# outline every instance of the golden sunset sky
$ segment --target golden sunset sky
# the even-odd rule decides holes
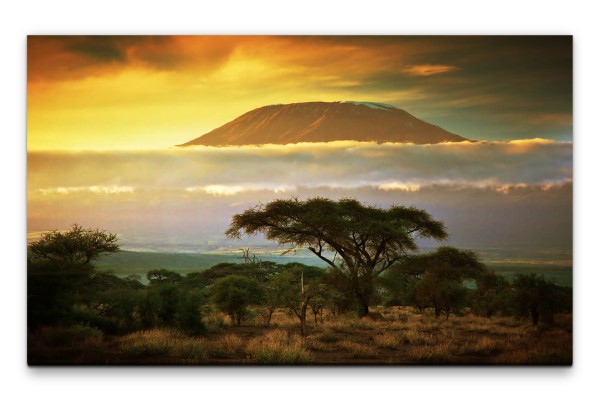
[[[27,131],[27,217],[29,234],[69,227],[73,222],[118,233],[127,249],[194,251],[221,246],[240,248],[223,236],[232,215],[257,204],[278,198],[322,196],[333,198],[355,197],[374,205],[404,204],[421,206],[448,224],[454,245],[476,249],[487,247],[554,247],[570,254],[572,230],[572,37],[559,37],[245,36],[29,36],[28,40]],[[309,101],[362,101],[388,103],[460,136],[480,141],[429,145],[357,143],[347,142],[217,148],[213,147],[175,148],[260,106]]]
[[[28,150],[71,150],[162,149],[191,140],[255,108],[269,104],[311,101],[370,101],[387,103],[403,109],[418,117],[467,138],[500,140],[533,138],[537,137],[570,141],[572,136],[572,37],[505,37],[271,36],[28,36],[27,135]]]

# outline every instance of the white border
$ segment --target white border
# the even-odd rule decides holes
[[[167,2],[108,0],[97,2],[65,1],[25,1],[3,3],[0,41],[2,49],[0,82],[2,105],[2,172],[8,183],[2,197],[2,241],[5,257],[1,266],[3,272],[1,373],[4,395],[21,399],[74,399],[101,400],[130,397],[149,399],[204,398],[301,400],[331,398],[338,399],[478,399],[495,400],[535,398],[548,400],[593,399],[600,393],[594,385],[597,378],[598,339],[597,294],[599,264],[597,260],[598,235],[591,228],[599,222],[597,183],[599,133],[594,131],[598,116],[598,12],[587,2],[505,0],[496,2],[456,1],[323,1],[305,0],[301,2],[257,1],[188,2],[173,0]],[[101,34],[488,34],[573,34],[575,46],[575,278],[575,364],[573,368],[310,368],[297,369],[285,368],[202,368],[112,368],[31,369],[26,366],[25,339],[24,267],[26,209],[25,99],[26,34]]]

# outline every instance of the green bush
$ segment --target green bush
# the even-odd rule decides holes
[[[204,298],[199,291],[190,291],[181,295],[176,319],[177,327],[189,335],[200,335],[206,333],[206,327],[203,321],[201,313],[201,308],[204,303]]]
[[[264,300],[264,291],[259,282],[253,279],[241,276],[227,276],[216,281],[211,288],[210,292],[212,300],[221,311],[229,315],[233,323],[234,321],[239,327],[242,321],[248,317],[248,306],[261,304]]]

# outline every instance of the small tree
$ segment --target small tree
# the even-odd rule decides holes
[[[28,280],[27,284],[28,324],[33,327],[43,323],[54,323],[60,320],[67,320],[71,319],[73,305],[101,285],[107,275],[97,274],[92,262],[104,254],[117,252],[120,248],[117,242],[117,236],[102,230],[83,229],[80,225],[74,224],[69,231],[53,231],[42,234],[40,239],[31,243],[28,248]],[[98,280],[94,281],[97,275]]]
[[[403,291],[404,299],[413,301],[415,305],[421,309],[428,307],[434,308],[435,316],[439,317],[444,311],[447,319],[452,310],[457,311],[465,304],[467,291],[463,284],[464,280],[476,280],[484,271],[485,267],[474,252],[466,250],[461,250],[451,247],[440,247],[435,252],[411,257],[393,267],[387,276],[387,289]],[[394,284],[393,279],[404,280],[403,284]]]
[[[545,280],[543,276],[535,274],[519,274],[514,277],[512,285],[514,292],[514,297],[515,311],[517,316],[524,317],[528,316],[534,326],[537,325],[540,319],[548,323],[552,323],[556,312],[563,311],[569,311],[571,307],[571,294],[565,289]]]
[[[417,305],[425,305],[433,308],[436,317],[440,317],[444,312],[447,320],[451,312],[458,310],[463,307],[466,299],[467,289],[458,281],[449,279],[433,272],[426,272],[424,278],[416,284],[415,294]]]
[[[201,291],[197,290],[182,292],[178,306],[176,322],[179,329],[190,335],[199,335],[206,332],[206,327],[202,319],[201,308],[204,303],[204,297]]]
[[[147,278],[151,285],[157,285],[170,283],[171,284],[181,283],[183,281],[183,277],[179,273],[164,269],[154,269],[147,272]]]
[[[472,302],[473,310],[476,314],[490,318],[499,313],[506,315],[509,314],[510,304],[510,299],[512,295],[508,281],[503,277],[498,275],[492,270],[487,270],[476,279],[477,288],[472,294]]]
[[[318,321],[317,317],[320,315],[321,319],[321,323],[323,323],[323,311],[325,306],[331,305],[331,296],[332,294],[326,286],[322,284],[317,284],[319,288],[315,296],[310,299],[308,303],[310,309],[313,314],[315,326],[317,325]]]
[[[301,268],[294,268],[279,274],[273,280],[282,290],[281,299],[282,305],[288,308],[291,313],[299,319],[301,335],[304,336],[306,333],[306,317],[308,308],[312,299],[321,296],[323,292],[323,286],[318,278],[305,279]]]
[[[62,266],[86,266],[103,254],[118,252],[120,249],[116,235],[97,229],[85,229],[77,224],[73,224],[70,230],[65,232],[61,231],[53,231],[42,234],[40,239],[28,245],[32,261],[39,261]]]
[[[259,282],[250,278],[239,276],[227,276],[216,281],[210,289],[210,295],[212,300],[220,310],[228,314],[233,322],[240,326],[242,321],[245,319],[248,313],[247,307],[251,305],[258,305],[264,302],[264,291]]]
[[[286,307],[285,298],[286,294],[289,290],[289,283],[284,280],[280,279],[279,275],[270,277],[263,287],[265,294],[264,303],[262,307],[261,314],[264,320],[264,325],[268,327],[270,324],[273,314],[278,307]]]
[[[182,294],[182,290],[178,285],[170,283],[166,283],[155,288],[154,291],[158,294],[160,301],[160,307],[158,311],[158,316],[164,325],[172,327],[176,326],[177,312]]]

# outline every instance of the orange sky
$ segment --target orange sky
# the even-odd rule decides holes
[[[312,39],[300,40],[277,37],[184,37],[163,38],[122,38],[106,39],[29,37],[28,120],[28,146],[30,150],[51,149],[163,148],[190,140],[254,108],[271,103],[342,99],[349,95],[346,86],[355,84],[354,79],[373,66],[363,63],[368,58],[373,64],[384,62],[381,52],[336,45],[326,46]]]
[[[230,36],[122,37],[32,36],[28,38],[28,150],[135,149],[160,149],[191,140],[255,108],[274,103],[350,100],[382,102],[392,104],[460,135],[472,138],[511,139],[538,137],[569,140],[571,132],[570,38],[529,40],[505,38],[399,37],[242,37]],[[521,57],[519,65],[514,64],[515,55]],[[531,77],[523,76],[523,71],[530,71]],[[558,91],[557,97],[547,91]]]

